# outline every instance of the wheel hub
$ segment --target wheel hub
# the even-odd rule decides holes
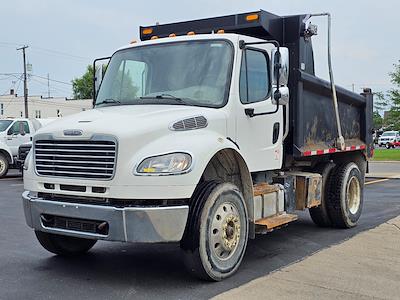
[[[234,205],[228,202],[220,205],[216,211],[214,216],[212,220],[210,233],[211,235],[210,240],[213,251],[213,254],[222,260],[228,259],[235,252],[240,240],[240,232],[241,228],[240,219],[238,211]]]
[[[0,161],[0,174],[4,172],[5,167],[5,163],[1,160]]]
[[[231,215],[229,215],[225,220],[222,231],[223,247],[228,251],[232,251],[235,247],[239,239],[240,235],[240,222],[237,216]]]
[[[355,178],[354,175],[350,180],[347,189],[347,202],[350,213],[355,214],[356,214],[359,209],[359,208],[361,201],[361,192],[360,183],[356,176]]]

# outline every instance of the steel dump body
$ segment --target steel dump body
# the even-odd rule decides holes
[[[277,40],[281,47],[288,47],[290,54],[289,88],[290,92],[290,116],[289,120],[290,132],[285,142],[285,151],[286,157],[300,159],[316,151],[325,151],[338,152],[336,141],[338,135],[331,87],[330,83],[315,76],[313,51],[311,38],[305,34],[307,22],[309,15],[279,16],[262,10],[256,12],[170,24],[140,27],[141,40],[148,40],[153,36],[166,37],[173,33],[177,35],[185,35],[191,31],[198,33],[210,33],[222,30],[227,33],[236,33],[267,40]],[[371,92],[367,90],[362,96],[337,86],[337,91],[340,122],[345,143],[348,150],[366,149],[368,157],[372,155],[372,106],[373,98]],[[259,16],[255,21],[249,22],[245,18],[250,14],[255,14]],[[145,28],[150,29],[148,34],[142,33]]]
[[[335,120],[335,116],[330,83],[320,79],[313,75],[297,70],[297,87],[293,87],[291,91],[298,89],[291,97],[291,137],[286,143],[290,143],[293,145],[292,152],[294,156],[303,156],[311,151],[335,149],[335,141],[337,137],[337,128]],[[371,153],[373,141],[372,140],[372,93],[367,93],[360,95],[356,94],[339,87],[337,87],[338,102],[340,121],[343,135],[345,139],[346,146],[354,150],[354,147],[366,148],[368,153]]]

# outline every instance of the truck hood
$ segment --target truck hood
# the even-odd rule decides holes
[[[112,135],[118,138],[137,136],[147,136],[156,132],[160,135],[170,133],[169,126],[177,121],[195,116],[204,116],[208,122],[208,128],[217,132],[222,135],[226,136],[226,128],[227,116],[222,110],[210,108],[175,105],[131,105],[129,106],[110,106],[86,111],[60,119],[40,129],[37,133],[50,133],[58,137],[64,137],[64,130],[78,130],[82,131],[84,137],[89,137],[93,134],[105,134]],[[152,138],[157,138],[153,134]]]

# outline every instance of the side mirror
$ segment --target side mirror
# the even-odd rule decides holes
[[[94,60],[93,65],[93,76],[94,74],[93,81],[93,104],[94,104],[100,87],[106,70],[110,59],[110,57],[105,57],[107,58],[101,58]]]
[[[279,53],[277,49],[273,49],[271,54],[272,64],[272,82],[273,86],[277,87],[278,81],[280,86],[285,86],[288,84],[289,74],[289,52],[288,48],[284,47],[279,47]]]
[[[289,103],[289,88],[285,86],[286,87],[280,87],[278,91],[278,89],[275,89],[273,95],[274,95],[272,98],[272,103],[275,105],[279,104],[280,105],[288,105]]]

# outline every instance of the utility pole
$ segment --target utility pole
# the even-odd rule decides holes
[[[49,72],[47,75],[47,79],[48,93],[48,97],[50,100],[50,83]]]
[[[26,56],[25,49],[29,47],[26,45],[24,46],[16,49],[18,50],[22,50],[23,54],[24,75],[24,98],[25,114],[25,118],[29,118],[28,107],[28,95],[27,80],[26,61]]]

